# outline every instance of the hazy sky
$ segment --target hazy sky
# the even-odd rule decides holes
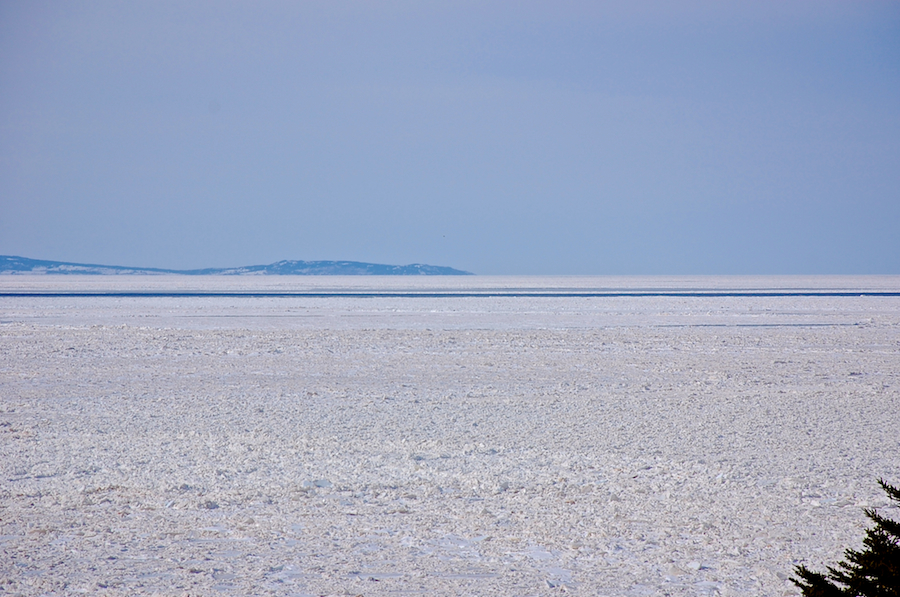
[[[484,274],[635,274],[900,273],[900,2],[838,1],[505,2],[479,1],[103,2],[5,1],[0,4],[0,253],[68,261],[181,268],[259,264],[284,259],[344,259],[396,264],[419,262],[456,267]]]

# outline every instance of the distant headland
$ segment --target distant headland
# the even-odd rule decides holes
[[[417,264],[399,266],[349,261],[309,261],[285,260],[266,265],[256,265],[228,268],[210,268],[190,270],[133,267],[74,263],[32,259],[15,256],[0,256],[0,275],[20,274],[55,275],[405,275],[472,275],[472,273],[448,267]]]

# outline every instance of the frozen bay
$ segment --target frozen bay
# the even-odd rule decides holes
[[[875,479],[900,480],[900,277],[662,278],[442,278],[9,276],[0,278],[0,571],[7,593],[32,595],[83,592],[117,594],[449,594],[541,595],[560,591],[588,595],[797,595],[787,578],[797,562],[820,570],[860,543],[866,523],[861,508],[886,504]]]

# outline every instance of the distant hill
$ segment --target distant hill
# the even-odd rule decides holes
[[[0,256],[0,275],[20,274],[79,275],[158,275],[167,274],[190,275],[473,275],[469,272],[446,267],[421,264],[414,264],[399,266],[347,261],[307,261],[285,260],[266,265],[258,265],[230,268],[210,268],[194,270],[179,270],[72,263],[31,259],[15,256]]]

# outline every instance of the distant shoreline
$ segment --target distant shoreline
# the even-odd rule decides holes
[[[391,275],[474,275],[470,272],[449,267],[424,264],[392,265],[350,261],[312,261],[284,260],[265,265],[256,265],[227,268],[210,268],[187,270],[133,267],[111,265],[89,264],[31,259],[18,256],[0,256],[0,275],[179,275],[192,276],[215,275]]]

